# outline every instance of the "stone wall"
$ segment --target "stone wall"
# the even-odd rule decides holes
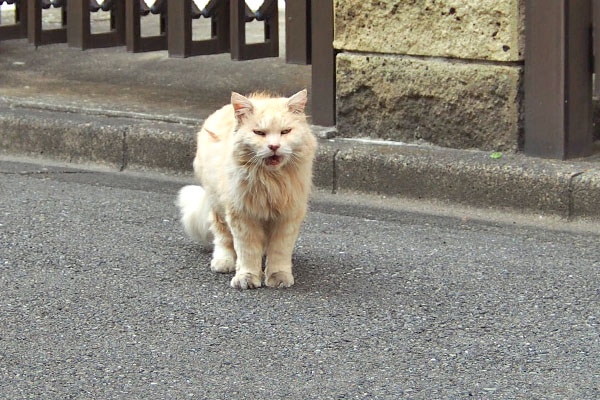
[[[337,99],[338,131],[341,136],[366,137],[412,142],[419,140],[450,147],[475,148],[490,150],[517,150],[521,139],[522,123],[521,111],[524,37],[524,0],[335,0],[335,48],[340,52],[337,56]]]

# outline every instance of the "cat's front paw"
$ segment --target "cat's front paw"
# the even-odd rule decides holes
[[[210,267],[213,272],[222,273],[230,273],[235,271],[235,261],[231,258],[213,258],[211,261],[211,265]]]
[[[268,276],[266,283],[266,286],[276,288],[286,288],[292,286],[294,283],[294,278],[292,273],[284,271],[279,271]]]
[[[262,279],[258,276],[251,273],[242,273],[238,272],[232,279],[230,284],[232,288],[243,289],[251,289],[258,288],[262,286]]]

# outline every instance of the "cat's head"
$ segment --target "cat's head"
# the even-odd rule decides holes
[[[231,100],[237,123],[236,131],[234,135],[234,155],[240,164],[264,167],[271,170],[276,170],[286,165],[300,162],[307,157],[312,157],[314,150],[314,140],[306,120],[305,109],[307,101],[307,91],[303,90],[288,98],[282,97],[273,97],[263,94],[256,94],[246,97],[234,92],[232,93]]]

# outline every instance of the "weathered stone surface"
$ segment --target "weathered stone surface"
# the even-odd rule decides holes
[[[46,156],[70,162],[97,162],[121,167],[123,155],[123,140],[127,127],[127,121],[118,118],[110,119],[100,119],[89,115],[55,113],[48,111],[28,109],[12,109],[0,100],[0,149],[16,153]]]
[[[335,189],[334,159],[338,148],[337,147],[334,141],[324,140],[319,140],[318,148],[313,165],[313,185],[316,187],[334,191]]]
[[[479,207],[503,207],[530,212],[548,212],[566,217],[575,210],[569,210],[569,192],[567,188],[575,167],[565,165],[547,160],[527,158],[520,154],[508,154],[497,160],[490,158],[488,153],[451,149],[432,148],[425,146],[397,146],[349,141],[345,144],[338,143],[339,150],[336,154],[336,189],[342,192],[346,190],[366,192],[417,199],[438,200]],[[577,213],[581,216],[595,215],[592,209],[576,203]],[[598,185],[588,188],[595,195],[600,192]]]
[[[335,0],[335,47],[339,49],[371,52],[504,61],[515,61],[523,59],[524,40],[524,0],[421,0],[417,1],[381,0]]]
[[[598,210],[600,202],[600,170],[595,166],[598,165],[594,163],[578,174],[573,174],[570,186],[572,201],[570,205],[571,217],[578,217],[582,216],[586,217],[594,214]]]
[[[126,142],[126,166],[140,167],[168,171],[192,171],[192,164],[196,149],[196,134],[200,127],[179,124],[161,123],[145,123],[130,127],[127,133]]]
[[[460,148],[477,148],[487,150],[518,150],[522,124],[520,108],[522,96],[521,92],[522,68],[518,66],[505,66],[447,61],[436,59],[417,59],[413,57],[383,56],[371,56],[340,54],[337,58],[337,111],[338,135],[348,137],[367,137],[410,142],[422,140],[442,146]]]

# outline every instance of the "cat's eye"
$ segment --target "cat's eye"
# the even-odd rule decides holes
[[[265,132],[260,130],[253,130],[253,133],[257,135],[264,136],[265,136]]]
[[[287,134],[291,132],[291,129],[284,129],[286,130],[282,130],[281,133],[283,135]]]

